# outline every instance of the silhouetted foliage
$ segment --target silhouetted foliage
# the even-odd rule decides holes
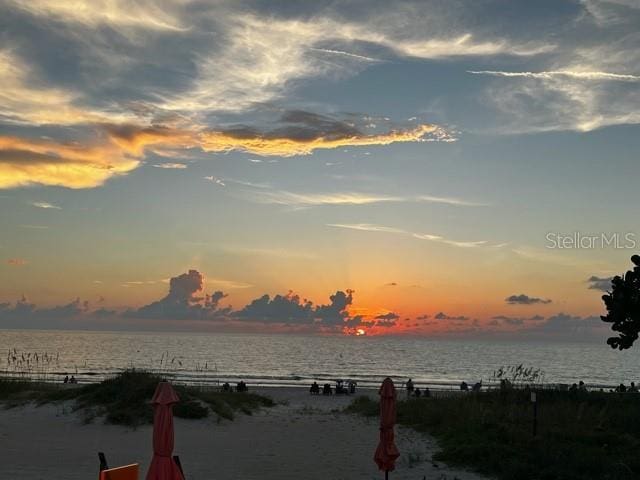
[[[612,279],[612,289],[602,297],[607,310],[607,315],[600,317],[605,322],[611,323],[611,329],[615,332],[619,332],[618,336],[608,338],[607,343],[613,348],[622,350],[630,348],[638,338],[640,331],[640,255],[632,255],[631,260],[635,267],[625,273],[624,277],[616,276]]]

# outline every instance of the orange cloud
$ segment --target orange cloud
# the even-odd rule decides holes
[[[285,132],[278,134],[252,131],[241,134],[235,131],[188,130],[155,126],[142,126],[131,124],[97,124],[93,126],[95,136],[83,143],[21,138],[16,136],[0,136],[0,188],[10,188],[35,184],[62,186],[70,188],[90,188],[99,186],[112,177],[127,174],[139,166],[147,151],[161,151],[191,148],[199,148],[207,152],[224,152],[238,150],[266,156],[287,156],[309,154],[315,150],[350,146],[385,145],[397,142],[420,141],[427,134],[440,135],[440,128],[433,125],[423,125],[407,130],[394,130],[390,132],[372,135],[354,134],[337,138],[330,138],[320,133],[310,138],[298,138]]]
[[[0,188],[10,188],[35,184],[62,186],[70,188],[89,188],[101,185],[108,179],[116,175],[126,174],[136,168],[140,163],[139,159],[128,155],[111,142],[104,142],[93,145],[86,145],[75,143],[64,143],[46,140],[25,139],[11,136],[0,136]]]
[[[426,134],[436,134],[442,130],[434,125],[424,124],[408,130],[394,130],[387,133],[368,135],[354,135],[337,138],[333,138],[321,135],[310,139],[303,139],[283,136],[263,135],[257,133],[250,135],[239,135],[233,132],[212,131],[201,133],[201,148],[206,151],[223,152],[238,150],[265,156],[287,156],[311,154],[315,149],[329,149],[350,146],[362,146],[385,145],[400,142],[413,142],[422,140]]]
[[[189,148],[198,146],[198,140],[193,132],[166,127],[158,126],[143,127],[131,124],[126,124],[122,125],[103,125],[111,142],[124,151],[136,157],[140,157],[144,156],[145,150],[155,146],[162,148]]]

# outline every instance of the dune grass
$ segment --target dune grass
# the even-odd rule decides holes
[[[576,480],[580,479],[607,480],[640,478],[640,394],[622,394],[546,391],[538,392],[538,424],[536,437],[532,431],[533,408],[528,391],[509,391],[401,401],[398,405],[398,423],[435,436],[442,450],[433,458],[453,465],[463,466],[502,479]],[[366,397],[357,398],[346,410],[371,417],[379,414],[378,403]]]
[[[158,382],[162,380],[160,376],[140,370],[127,370],[114,377],[95,384],[61,388],[60,384],[41,383],[18,380],[0,380],[0,400],[7,408],[34,401],[39,405],[72,400],[72,409],[85,411],[85,419],[89,421],[96,417],[103,417],[106,423],[134,426],[151,423],[153,419],[153,409],[150,402]],[[194,419],[205,418],[212,413],[223,419],[233,419],[236,412],[251,414],[259,408],[273,406],[273,401],[266,397],[246,392],[242,393],[220,392],[179,385],[174,386],[181,400],[173,409],[175,417]]]

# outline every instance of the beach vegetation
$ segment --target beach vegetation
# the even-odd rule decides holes
[[[0,402],[7,408],[31,402],[41,405],[49,403],[72,402],[72,410],[83,412],[84,419],[104,418],[105,423],[133,426],[153,423],[153,408],[150,402],[157,384],[164,379],[157,374],[131,368],[98,383],[83,385],[62,385],[43,382],[32,382],[20,379],[0,379]],[[183,385],[173,385],[181,400],[173,408],[174,415],[179,418],[194,419],[204,418],[212,414],[231,421],[237,411],[250,416],[256,409],[274,406],[273,400],[263,396],[247,392],[241,393],[223,392]]]
[[[397,423],[436,436],[440,449],[433,459],[464,467],[505,480],[513,478],[570,480],[597,479],[625,480],[640,477],[640,394],[576,391],[538,390],[535,395],[538,404],[536,436],[533,432],[533,407],[530,391],[523,388],[504,391],[445,395],[399,401],[397,408]],[[359,397],[352,402],[346,411],[372,417],[379,416],[379,402],[367,397]]]

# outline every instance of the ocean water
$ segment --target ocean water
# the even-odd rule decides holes
[[[463,379],[467,384],[481,380],[485,383],[492,382],[493,372],[502,367],[521,365],[541,370],[547,383],[572,383],[581,380],[593,386],[614,385],[640,380],[640,347],[621,352],[612,349],[604,343],[530,343],[513,341],[449,340],[406,337],[372,337],[206,333],[160,333],[0,330],[0,371],[12,374],[23,372],[34,377],[58,382],[66,374],[73,374],[82,382],[98,381],[123,369],[132,367],[153,370],[189,383],[212,384],[243,379],[250,385],[308,386],[312,381],[325,382],[339,378],[356,380],[360,386],[376,386],[386,375],[402,382],[411,377],[418,386],[428,385],[434,388],[455,389]]]

